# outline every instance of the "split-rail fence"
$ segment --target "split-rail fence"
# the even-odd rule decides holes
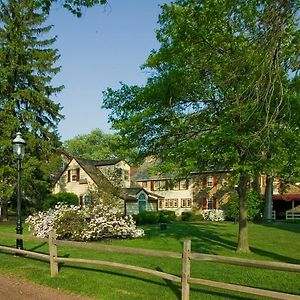
[[[194,284],[244,293],[276,299],[300,300],[300,295],[295,295],[273,291],[226,283],[204,279],[191,277],[190,269],[192,260],[202,261],[206,261],[218,263],[253,267],[267,269],[279,270],[291,272],[296,272],[300,273],[300,265],[287,263],[253,260],[214,255],[191,252],[191,241],[184,241],[182,253],[176,252],[162,251],[146,249],[114,246],[97,243],[88,243],[59,240],[56,239],[56,234],[52,230],[48,239],[9,233],[0,233],[0,237],[19,239],[42,242],[48,241],[49,249],[49,254],[38,253],[31,251],[18,249],[0,245],[0,251],[7,253],[18,254],[50,262],[50,271],[51,277],[58,275],[59,268],[58,267],[59,263],[89,264],[103,266],[148,274],[179,283],[181,283],[181,300],[188,300],[190,297],[190,285]],[[85,248],[110,252],[131,254],[145,256],[154,256],[158,257],[182,259],[182,272],[180,276],[142,267],[119,263],[98,260],[94,260],[74,258],[58,257],[57,246],[63,246]]]

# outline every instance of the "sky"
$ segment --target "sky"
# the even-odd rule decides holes
[[[151,49],[159,49],[159,44],[156,39],[155,30],[159,28],[157,21],[161,10],[159,4],[172,2],[168,0],[109,0],[109,5],[84,9],[82,18],[77,18],[65,9],[57,5],[52,10],[47,23],[55,25],[50,34],[57,35],[57,41],[53,46],[59,50],[61,56],[58,63],[61,67],[61,72],[54,77],[53,85],[65,85],[64,89],[54,100],[63,106],[62,113],[65,117],[60,123],[58,128],[62,141],[72,138],[80,134],[86,134],[99,127],[104,133],[112,133],[108,120],[109,111],[102,109],[102,91],[109,87],[115,89],[120,87],[119,81],[129,84],[144,84],[148,74],[139,67],[145,62],[150,53]]]

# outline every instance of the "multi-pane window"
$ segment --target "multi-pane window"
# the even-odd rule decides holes
[[[181,207],[184,208],[190,208],[192,203],[191,198],[184,198],[182,199],[181,200]]]
[[[159,200],[158,202],[159,204],[159,208],[163,208],[163,200]]]
[[[128,170],[124,170],[124,180],[129,180],[129,171]]]
[[[139,213],[142,213],[140,212],[146,211],[146,197],[144,193],[141,193],[138,197]]]
[[[213,176],[207,176],[207,187],[213,187]]]
[[[213,199],[209,198],[207,200],[207,209],[213,209]]]
[[[178,199],[166,199],[164,200],[165,208],[177,208],[178,206]]]
[[[76,169],[74,169],[68,170],[68,182],[75,181],[79,181],[80,179],[80,169],[78,168]]]
[[[151,190],[157,190],[155,191],[162,190],[184,190],[188,189],[189,185],[189,184],[188,180],[184,179],[176,181],[168,180],[157,180],[151,181],[150,186]],[[144,182],[142,182],[142,186],[144,187]]]

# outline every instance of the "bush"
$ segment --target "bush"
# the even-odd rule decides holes
[[[176,216],[174,211],[173,211],[161,210],[163,211],[159,211],[159,218],[158,222],[161,223],[169,223],[176,220]]]
[[[248,216],[248,220],[251,221],[257,220],[261,218],[262,214],[263,206],[263,202],[260,196],[256,192],[252,191],[247,194]],[[226,213],[226,218],[227,220],[231,220],[237,222],[239,218],[239,201],[238,196],[236,193],[231,195],[225,207]]]
[[[78,206],[69,206],[60,203],[54,208],[44,212],[39,212],[33,215],[29,216],[26,220],[29,226],[29,229],[33,229],[33,234],[39,237],[46,238],[51,230],[56,230],[58,240],[59,239],[66,239],[79,241],[98,240],[105,238],[136,238],[144,235],[144,231],[136,228],[135,222],[131,216],[122,217],[120,211],[100,204],[93,206],[86,207],[82,209]]]
[[[70,206],[71,205],[77,206],[79,204],[79,200],[76,194],[67,192],[63,192],[59,193],[50,195],[48,197],[47,196],[43,202],[42,209],[45,211],[50,209],[51,208],[55,208],[55,206],[59,203],[63,203]]]
[[[147,224],[155,224],[159,222],[159,212],[145,211],[133,216],[134,219],[138,225]]]
[[[192,212],[182,212],[181,217],[182,221],[191,221],[192,217]]]
[[[188,212],[182,212],[181,219],[183,221],[203,221],[204,219],[202,215],[200,214],[196,214],[196,212],[194,211],[190,211]]]
[[[202,211],[202,215],[204,219],[204,220],[215,221],[224,221],[225,219],[224,215],[224,211],[219,209],[207,209]]]

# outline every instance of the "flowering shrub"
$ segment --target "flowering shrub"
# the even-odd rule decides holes
[[[136,238],[144,235],[144,231],[136,227],[135,222],[131,216],[122,217],[120,211],[100,204],[80,209],[80,206],[68,206],[59,202],[54,208],[44,212],[39,212],[33,215],[29,216],[26,220],[29,226],[29,229],[33,229],[33,234],[39,237],[48,237],[50,230],[56,230],[58,240],[59,239],[66,239],[80,241],[97,240],[105,238]]]
[[[207,209],[202,211],[202,215],[204,219],[204,220],[215,221],[224,221],[225,217],[224,215],[224,211],[219,209]]]

